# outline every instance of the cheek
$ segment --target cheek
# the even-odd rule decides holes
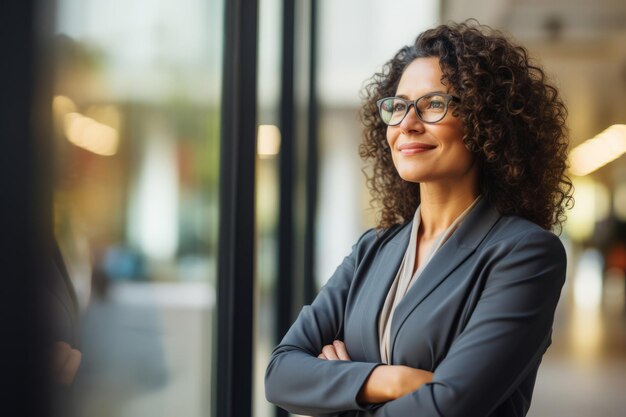
[[[440,137],[443,143],[447,143],[448,146],[456,149],[456,151],[460,151],[462,147],[462,149],[466,149],[463,139],[464,133],[460,125],[458,126],[446,126],[444,130],[440,131]]]
[[[475,164],[476,155],[467,149],[467,147],[460,141],[457,148],[456,153],[456,159],[458,164],[458,168],[465,172],[471,169]]]
[[[387,143],[391,148],[395,141],[395,137],[397,137],[397,135],[394,135],[394,130],[396,130],[392,127],[387,127],[386,133],[386,137]]]
[[[396,156],[394,150],[394,145],[398,137],[397,129],[396,129],[392,127],[388,127],[387,129],[386,136],[387,145],[390,149],[388,150],[391,154],[392,159],[394,163],[395,166],[396,162]]]

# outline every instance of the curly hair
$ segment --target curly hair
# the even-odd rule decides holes
[[[377,100],[384,97],[394,96],[404,69],[417,58],[430,57],[438,58],[443,75],[442,83],[450,87],[460,99],[452,112],[464,122],[464,145],[476,155],[479,166],[479,184],[481,195],[503,215],[517,215],[533,222],[545,229],[560,228],[565,218],[565,210],[573,204],[572,183],[565,171],[567,167],[568,133],[565,124],[567,111],[555,87],[548,83],[544,71],[532,62],[526,49],[515,45],[500,32],[472,21],[439,26],[421,33],[413,45],[403,47],[366,84],[363,91],[364,103],[361,112],[364,129],[363,141],[359,147],[360,155],[366,162],[372,161],[372,171],[366,175],[373,203],[377,203],[380,209],[378,227],[384,228],[410,221],[420,201],[419,184],[405,181],[397,174],[386,138],[387,127],[378,115]]]

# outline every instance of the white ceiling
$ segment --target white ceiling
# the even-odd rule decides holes
[[[442,13],[443,21],[452,20],[463,20],[470,17],[476,18],[482,23],[507,30],[519,39],[527,40],[532,39],[549,39],[556,31],[562,36],[569,39],[600,39],[613,36],[617,33],[623,32],[626,26],[626,1],[622,0],[442,0]]]

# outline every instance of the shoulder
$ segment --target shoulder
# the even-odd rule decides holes
[[[407,222],[402,224],[397,224],[387,228],[371,228],[367,230],[360,236],[355,245],[356,248],[365,251],[380,247],[392,242],[397,243],[398,235],[405,229],[410,229],[411,222]]]
[[[566,253],[560,238],[553,232],[542,228],[536,224],[526,219],[512,215],[510,216],[502,216],[493,228],[485,240],[483,248],[486,252],[494,253],[503,252],[509,256],[517,254],[527,254],[528,257],[533,257],[565,264],[566,260]]]
[[[504,215],[499,220],[494,227],[489,240],[497,240],[501,239],[512,240],[518,240],[530,237],[540,239],[555,240],[560,241],[559,237],[556,234],[549,230],[544,229],[527,219],[514,215]]]

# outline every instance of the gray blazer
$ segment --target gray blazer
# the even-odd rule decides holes
[[[411,228],[410,223],[380,231],[370,230],[361,237],[310,306],[304,306],[294,324],[273,352],[266,372],[265,385],[267,400],[291,412],[306,415],[400,417],[447,417],[524,416],[528,410],[538,367],[550,342],[554,313],[565,278],[566,264],[565,250],[557,236],[522,218],[502,215],[482,199],[456,231],[434,256],[393,313],[390,364],[399,364],[434,372],[433,381],[410,394],[384,404],[364,405],[357,402],[357,394],[372,370],[380,364],[378,316],[407,247]],[[344,340],[352,361],[329,361],[316,358],[324,346],[336,339]]]

